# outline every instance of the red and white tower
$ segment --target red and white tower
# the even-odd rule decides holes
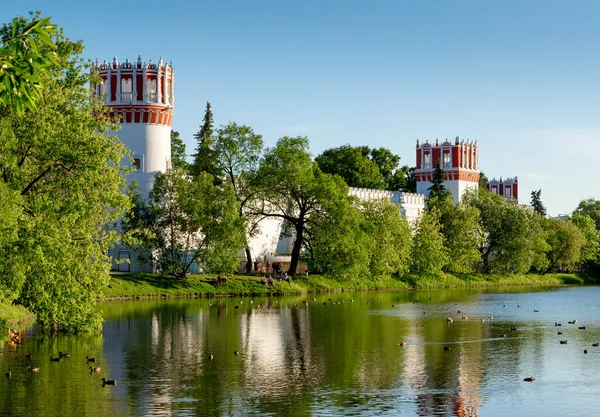
[[[433,146],[427,141],[421,144],[417,139],[416,150],[416,165],[415,176],[417,193],[428,195],[432,182],[433,175],[438,161],[445,174],[444,186],[451,191],[455,204],[459,202],[466,189],[477,189],[480,175],[478,159],[478,142],[459,140],[458,135],[453,144],[447,140],[440,144],[438,139]]]
[[[101,81],[95,87],[95,92],[110,109],[108,115],[119,119],[121,127],[117,134],[121,141],[132,151],[136,170],[128,176],[128,182],[135,180],[139,185],[143,196],[147,196],[154,182],[154,177],[157,172],[164,172],[170,168],[171,160],[171,130],[174,102],[174,72],[172,66],[163,63],[162,58],[156,64],[151,61],[145,64],[139,56],[135,64],[126,60],[122,64],[114,57],[111,65],[105,61],[101,64],[97,61],[92,71],[98,71]]]

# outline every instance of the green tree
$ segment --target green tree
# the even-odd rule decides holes
[[[371,188],[380,189],[382,186],[383,177],[376,163],[368,157],[368,148],[361,148],[345,145],[338,148],[332,148],[325,151],[315,158],[322,172],[334,175],[339,175],[350,187]]]
[[[489,180],[485,174],[484,172],[480,172],[480,174],[478,184],[479,189],[483,190],[487,190],[487,186],[489,182]]]
[[[540,190],[534,191],[531,192],[531,205],[534,211],[542,216],[546,216],[547,212],[545,207],[543,205],[541,199],[541,188]]]
[[[56,46],[53,40],[57,28],[50,23],[50,18],[41,18],[39,13],[34,13],[30,21],[20,18],[14,19],[11,25],[6,25],[2,30],[0,42],[0,103],[11,108],[19,114],[22,114],[25,108],[33,109],[37,101],[43,97],[43,74],[58,64],[57,59]]]
[[[591,272],[600,270],[600,230],[596,229],[595,221],[591,217],[577,213],[574,213],[571,217],[570,221],[574,223],[583,234],[586,240],[586,244],[582,247],[581,254],[581,260],[584,270]]]
[[[480,258],[480,255],[477,249],[483,242],[483,234],[481,228],[479,211],[475,207],[466,205],[462,203],[454,204],[453,199],[449,194],[445,196],[430,198],[428,202],[428,207],[435,207],[439,214],[439,219],[442,233],[444,237],[444,245],[449,256],[447,265],[443,268],[447,271],[457,273],[465,273],[472,272]]]
[[[586,239],[584,234],[573,222],[565,220],[549,219],[545,219],[545,227],[547,232],[547,236],[546,240],[550,248],[547,253],[549,263],[547,268],[552,271],[558,267],[571,269],[579,265],[581,258],[582,250],[586,244]]]
[[[416,233],[412,241],[412,267],[414,271],[420,274],[428,276],[438,276],[442,274],[442,269],[448,262],[448,255],[446,247],[444,245],[444,237],[441,231],[440,218],[440,214],[436,208],[423,212],[416,225]]]
[[[588,198],[590,199],[583,200],[579,203],[578,207],[575,209],[574,213],[588,216],[593,219],[596,225],[596,229],[600,230],[600,201],[592,198]]]
[[[428,189],[429,193],[428,200],[429,205],[429,200],[439,198],[443,198],[448,195],[451,195],[451,192],[444,186],[445,178],[445,173],[441,167],[439,159],[438,159],[432,178],[431,185]]]
[[[256,134],[251,127],[232,122],[218,129],[215,138],[215,149],[218,156],[218,163],[224,175],[225,182],[231,185],[237,201],[238,215],[247,221],[247,233],[245,237],[245,251],[247,260],[246,272],[250,274],[253,262],[251,251],[248,244],[249,237],[258,234],[260,217],[254,214],[256,211],[249,208],[256,201],[256,191],[254,184],[263,147],[262,135]]]
[[[180,136],[179,132],[175,131],[171,131],[171,157],[172,167],[186,170],[188,166],[186,159],[186,147]]]
[[[100,103],[90,98],[89,85],[95,75],[89,72],[90,65],[81,63],[82,43],[66,39],[61,30],[56,30],[55,45],[37,45],[41,56],[56,52],[55,63],[39,73],[39,94],[35,99],[37,105],[22,111],[14,102],[0,105],[0,202],[0,211],[11,210],[12,214],[5,218],[0,238],[4,253],[0,266],[0,292],[33,311],[42,327],[71,332],[100,329],[101,317],[94,303],[108,283],[111,261],[107,251],[118,238],[113,226],[122,212],[128,207],[127,197],[123,192],[125,185],[124,172],[119,162],[130,155],[116,136],[110,136],[106,133],[115,128],[104,115],[104,109]],[[2,30],[2,40],[15,26],[20,34],[35,21],[18,18]]]
[[[323,173],[319,168],[318,164],[312,161],[308,149],[308,139],[304,137],[284,137],[279,139],[275,147],[267,149],[259,167],[257,185],[263,203],[254,213],[262,216],[278,218],[288,223],[295,239],[292,250],[290,267],[288,273],[295,274],[299,258],[306,239],[305,233],[310,226],[311,221],[311,215],[318,211],[325,215],[338,198],[347,198],[348,192],[347,185],[338,177]]]
[[[199,176],[203,171],[213,176],[213,180],[215,184],[219,184],[221,179],[222,174],[217,164],[218,156],[214,148],[213,127],[213,116],[210,103],[207,101],[203,124],[200,128],[199,132],[194,135],[197,142],[196,152],[193,156],[193,161],[190,167],[190,173],[194,176]]]
[[[153,256],[152,262],[159,265],[162,273],[178,277],[185,277],[194,263],[212,272],[233,272],[237,266],[239,250],[243,247],[244,237],[244,221],[239,217],[234,192],[229,184],[214,186],[212,177],[205,172],[191,179],[186,176],[183,170],[175,168],[165,173],[158,173],[147,201],[138,200],[135,209],[123,220],[125,230],[133,234],[141,243],[141,247]]]
[[[483,190],[477,191],[468,191],[463,198],[466,205],[478,208],[480,215],[480,223],[483,236],[482,242],[477,248],[481,256],[481,265],[484,272],[490,273],[494,270],[506,272],[526,272],[533,266],[539,269],[545,268],[547,262],[544,254],[548,247],[545,241],[541,222],[543,218],[527,209],[518,206],[500,196]]]
[[[369,250],[369,271],[372,277],[375,278],[392,275],[401,275],[408,272],[411,254],[411,234],[407,220],[402,215],[398,206],[386,200],[368,200],[361,202],[361,212],[365,219],[363,228],[366,232],[370,241]]]

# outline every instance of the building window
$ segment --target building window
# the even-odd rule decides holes
[[[508,186],[504,188],[504,194],[505,198],[510,199],[512,199],[511,187],[509,186]]]
[[[498,190],[496,186],[492,186],[491,188],[491,192],[494,194],[498,194]]]
[[[139,158],[134,158],[134,161],[133,166],[136,171],[139,171],[141,168],[141,159]]]
[[[425,155],[424,153],[424,168],[427,169],[431,167],[431,163],[430,154],[426,153]]]
[[[147,82],[147,90],[148,100],[151,101],[156,101],[157,99],[157,80],[155,79],[148,79]]]
[[[124,101],[132,101],[132,79],[128,78],[123,78],[121,81],[121,100]]]
[[[444,152],[443,157],[443,164],[444,168],[450,168],[450,153],[448,152]]]

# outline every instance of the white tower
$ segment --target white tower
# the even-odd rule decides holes
[[[115,56],[112,64],[96,62],[93,71],[98,71],[101,81],[95,87],[95,93],[103,99],[105,105],[110,108],[108,115],[120,119],[120,129],[117,133],[121,141],[132,151],[136,170],[128,176],[128,182],[135,180],[139,185],[142,196],[146,197],[151,190],[156,172],[164,172],[170,168],[171,160],[171,141],[170,137],[174,103],[174,74],[172,66],[163,63],[162,58],[156,63],[142,63],[140,56],[134,65],[127,60],[120,64]]]

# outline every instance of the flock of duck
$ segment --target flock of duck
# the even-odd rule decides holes
[[[24,337],[24,332],[16,332],[9,329],[10,342],[14,343],[21,343]],[[101,372],[101,367],[93,366],[89,366],[90,364],[95,365],[97,359],[86,356],[86,364],[89,368],[90,374]],[[50,356],[50,362],[61,362],[63,358],[68,358],[72,357],[70,353],[60,351],[57,357]],[[107,385],[116,385],[117,381],[113,379],[107,379],[103,377],[101,379],[103,387]],[[28,365],[26,369],[27,373],[36,373],[40,371],[41,368]],[[4,374],[8,379],[12,378],[13,374],[12,370],[10,370]],[[32,359],[32,353],[28,353],[24,355],[28,359]]]
[[[535,381],[535,377],[531,376],[523,379],[524,382],[531,382]],[[454,323],[454,318],[450,317],[447,317],[447,323],[450,324]],[[559,343],[566,345],[569,343],[567,338],[566,340],[559,340]],[[407,342],[400,342],[397,346],[403,347],[407,346]],[[447,345],[443,346],[444,351],[450,351],[451,347]],[[573,325],[577,324],[577,320],[568,321],[568,324]],[[515,327],[510,327],[510,332],[516,332],[518,329]],[[469,320],[468,316],[461,315],[461,320]],[[556,322],[554,324],[555,327],[562,327],[562,323]],[[592,344],[591,346],[596,347],[600,347],[600,343],[597,342]],[[586,326],[579,326],[577,330],[586,330]],[[500,337],[505,338],[509,336],[504,333],[499,335]],[[557,334],[560,335],[564,335],[564,331],[558,331]],[[586,354],[590,351],[584,349],[583,353]],[[461,314],[463,312],[461,310],[457,310],[457,313]],[[493,319],[493,316],[487,316],[488,319]],[[485,321],[485,318],[481,318],[480,321]],[[537,313],[540,310],[532,310]],[[396,307],[393,303],[391,307]]]

